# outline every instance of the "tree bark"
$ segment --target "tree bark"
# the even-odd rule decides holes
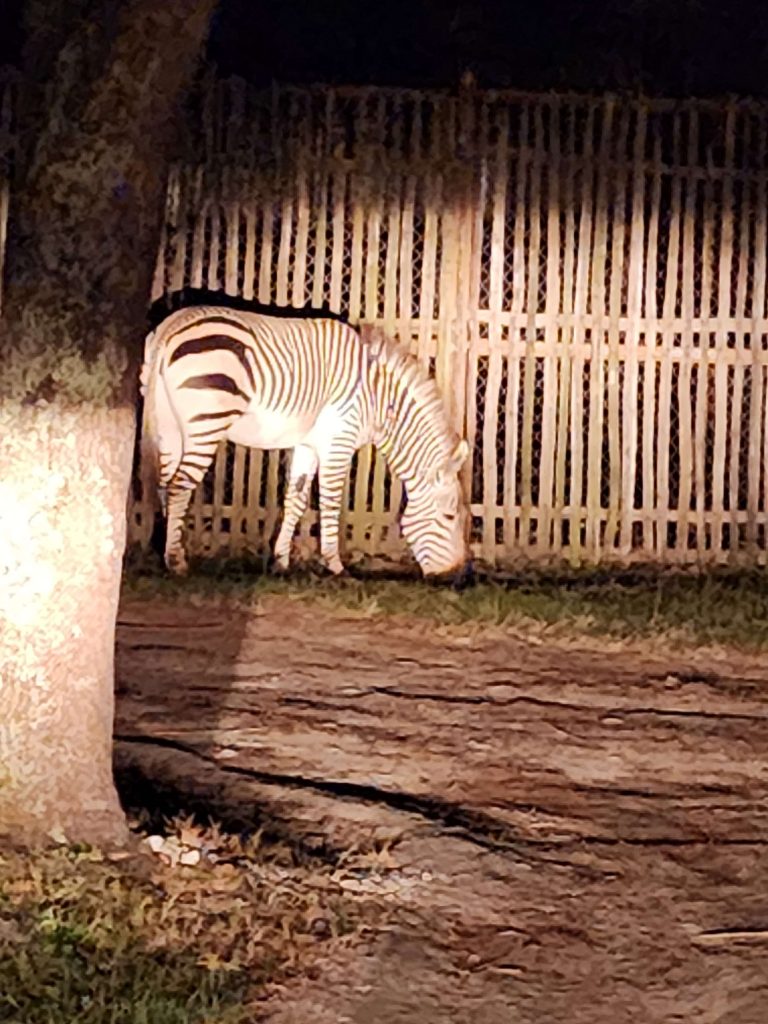
[[[126,0],[122,3],[97,0],[28,0],[22,133],[33,141],[21,146],[11,207],[6,286],[0,332],[0,730],[0,836],[31,843],[49,837],[94,842],[121,841],[126,827],[112,781],[111,755],[114,629],[125,535],[125,509],[133,453],[136,383],[173,126],[183,88],[192,75],[216,0]]]
[[[98,410],[52,414],[47,410],[28,408],[0,431],[0,463],[5,468],[0,490],[0,559],[5,569],[0,597],[3,666],[0,672],[0,828],[20,842],[38,840],[41,829],[54,840],[63,836],[89,841],[120,840],[124,826],[111,778],[111,740],[113,713],[113,632],[125,531],[125,489],[118,485],[130,472],[131,452],[124,440],[132,431],[131,412]]]

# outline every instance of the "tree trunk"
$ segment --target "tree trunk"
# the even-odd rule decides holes
[[[31,843],[49,837],[98,842],[121,840],[126,826],[112,782],[111,755],[114,633],[134,435],[136,383],[163,198],[169,140],[182,87],[192,74],[215,0],[177,0],[170,6],[151,0],[127,0],[119,6],[97,0],[28,0],[25,97],[21,112],[23,134],[35,141],[22,147],[11,206],[6,288],[0,332],[0,673],[0,836]]]
[[[60,833],[86,841],[120,840],[124,826],[111,779],[111,741],[113,710],[113,633],[125,536],[125,482],[131,469],[132,412],[100,409],[64,414],[29,408],[0,429],[0,463],[5,468],[0,490],[0,557],[5,569],[0,597],[0,618],[3,622],[0,730],[3,778],[0,782],[0,826],[20,841],[34,840],[41,826],[55,839]]]

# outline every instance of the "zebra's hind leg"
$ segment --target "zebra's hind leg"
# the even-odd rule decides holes
[[[175,575],[185,575],[188,569],[188,563],[183,541],[183,533],[184,521],[191,499],[196,484],[190,482],[173,480],[167,489],[167,519],[166,540],[164,560],[169,571]]]
[[[283,521],[275,545],[274,552],[277,569],[285,572],[289,566],[291,545],[297,524],[306,510],[310,494],[312,482],[317,472],[318,464],[317,455],[313,449],[304,445],[299,445],[294,450],[292,458],[284,506]]]
[[[354,451],[353,447],[336,449],[320,462],[319,473],[321,545],[321,554],[326,567],[337,576],[345,571],[340,558],[339,545],[340,514],[344,485]]]
[[[188,563],[183,541],[184,521],[194,491],[205,475],[212,461],[221,436],[215,436],[202,442],[198,441],[194,447],[185,451],[178,466],[166,486],[167,508],[167,527],[165,551],[165,563],[170,572],[176,575],[184,575],[188,569]]]

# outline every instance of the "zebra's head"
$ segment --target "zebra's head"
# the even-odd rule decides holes
[[[453,573],[464,568],[470,556],[466,538],[466,508],[458,473],[469,454],[469,446],[466,440],[460,440],[454,449],[442,463],[407,486],[408,500],[400,522],[401,533],[411,549],[425,575],[429,576]]]

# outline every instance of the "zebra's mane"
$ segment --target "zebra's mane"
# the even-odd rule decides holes
[[[233,320],[242,320],[244,325],[247,321],[242,317],[247,311],[233,308],[213,305],[200,305],[196,306],[184,306],[169,313],[162,322],[163,327],[171,324],[175,330],[183,329],[185,325],[224,312]],[[152,333],[158,333],[157,329]]]
[[[406,348],[384,333],[380,328],[364,325],[359,330],[361,341],[367,350],[369,366],[378,368],[389,376],[413,398],[429,424],[443,440],[446,453],[458,442],[458,437],[449,425],[443,398],[435,382]]]
[[[185,286],[162,296],[151,305],[148,311],[148,322],[151,330],[155,328],[172,314],[183,310],[204,307],[208,309],[226,309],[230,314],[234,312],[246,313],[283,318],[331,319],[344,323],[348,322],[345,316],[334,312],[326,305],[315,307],[307,305],[299,307],[277,305],[209,289]]]

